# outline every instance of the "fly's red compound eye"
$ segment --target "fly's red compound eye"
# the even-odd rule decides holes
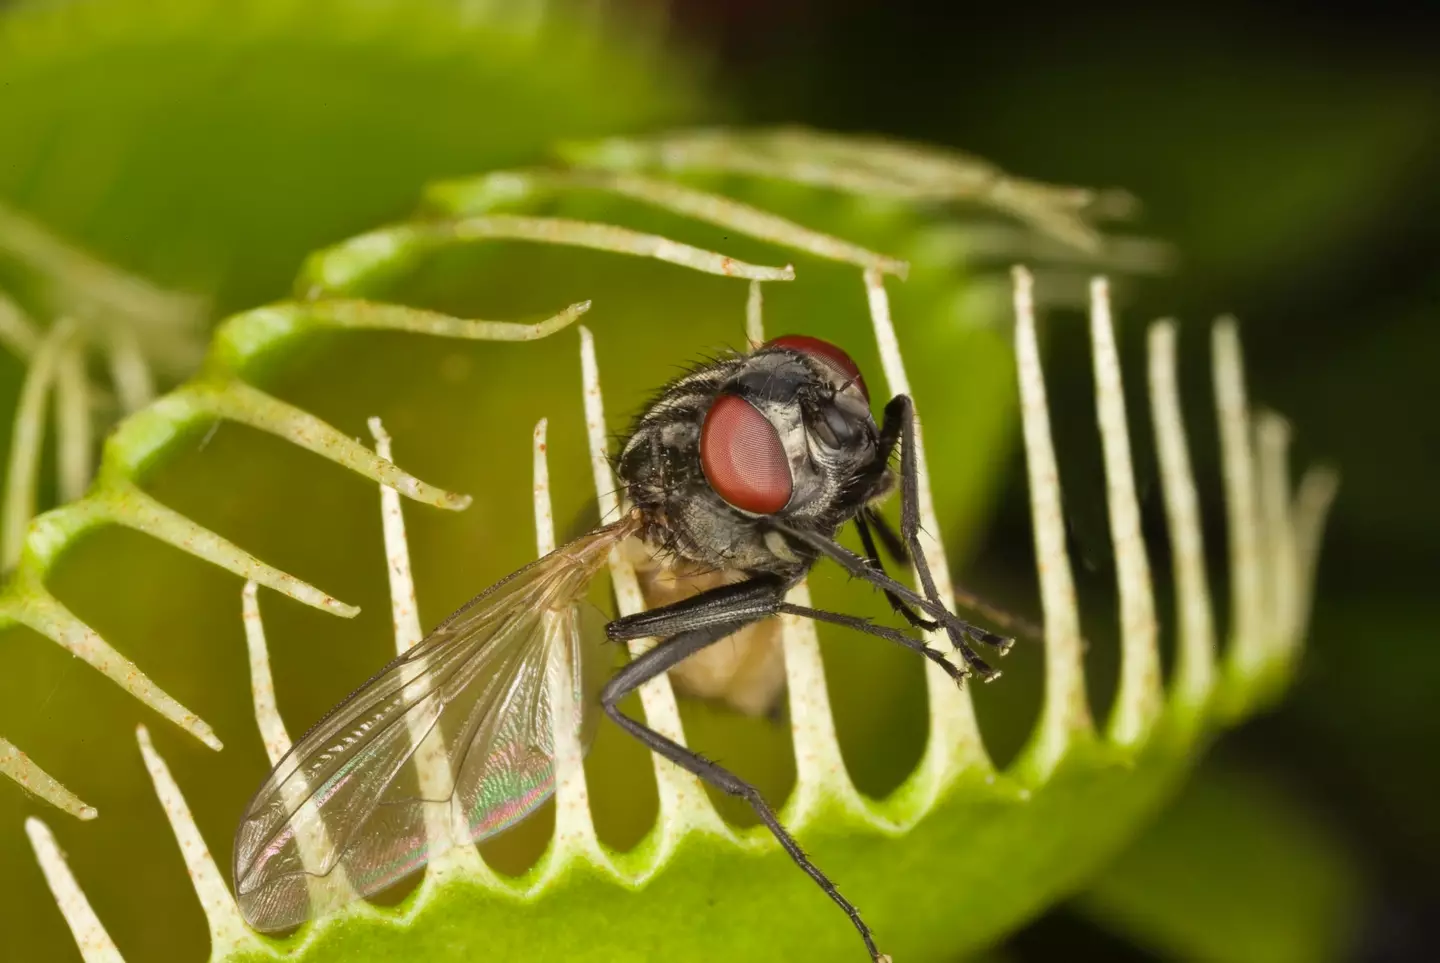
[[[757,408],[743,398],[733,395],[721,395],[712,405],[703,422],[700,441],[700,454],[703,471],[712,488],[729,504],[743,511],[759,514],[771,514],[779,511],[789,502],[793,487],[788,458],[777,430]]]
[[[833,344],[817,338],[801,335],[787,335],[773,339],[766,343],[765,347],[781,347],[802,352],[822,362],[853,382],[860,390],[868,403],[869,399],[868,390],[858,367],[845,351]]]

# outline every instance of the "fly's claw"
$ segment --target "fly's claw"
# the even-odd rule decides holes
[[[967,632],[969,638],[978,643],[986,645],[996,650],[1001,657],[1007,655],[1013,646],[1015,641],[1014,637],[1006,637],[972,626]]]

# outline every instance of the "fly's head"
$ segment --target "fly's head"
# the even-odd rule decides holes
[[[887,471],[864,380],[855,364],[842,349],[814,337],[791,335],[773,339],[744,359],[725,382],[706,412],[701,428],[699,452],[706,481],[718,496],[733,509],[750,516],[780,516],[791,522],[832,529],[852,516],[884,484]]]
[[[642,520],[642,538],[651,545],[703,567],[795,575],[808,566],[811,557],[789,545],[768,521],[774,519],[829,535],[890,484],[887,459],[870,407],[866,386],[855,363],[840,349],[819,339],[795,335],[774,339],[747,355],[724,358],[701,367],[670,383],[639,417],[617,461],[617,471]]]

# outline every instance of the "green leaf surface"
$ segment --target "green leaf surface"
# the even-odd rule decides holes
[[[258,386],[358,436],[368,415],[380,414],[396,440],[397,456],[423,477],[476,497],[460,515],[420,507],[409,517],[423,622],[430,626],[471,595],[534,555],[529,507],[529,426],[548,416],[557,523],[563,538],[595,518],[581,414],[576,342],[569,332],[525,345],[469,343],[396,334],[316,332],[284,339],[283,349],[254,341],[244,315],[224,326],[213,358],[246,359],[239,371]],[[383,663],[389,624],[373,487],[257,431],[223,423],[209,433],[203,419],[177,431],[173,407],[142,432],[126,422],[124,451],[143,443],[145,486],[158,500],[363,611],[352,623],[280,601],[266,603],[283,714],[297,725],[314,718]],[[236,580],[131,532],[101,527],[58,556],[51,588],[66,604],[213,726],[228,748],[217,757],[161,729],[155,734],[215,852],[223,854],[240,808],[265,769],[245,690]],[[535,317],[571,300],[595,299],[586,323],[595,331],[613,432],[678,365],[742,338],[746,284],[610,254],[501,243],[442,253],[404,277],[358,292],[483,317]],[[193,909],[157,927],[146,916],[156,904],[194,906],[148,792],[129,731],[135,706],[100,677],[21,629],[0,634],[6,654],[7,735],[65,773],[85,759],[86,779],[69,781],[107,816],[83,843],[58,830],[67,849],[96,846],[110,854],[102,865],[75,865],[127,959],[194,958],[204,931]],[[911,280],[894,292],[907,346],[930,336],[967,360],[963,370],[912,350],[916,396],[964,398],[958,410],[936,404],[926,430],[963,436],[964,451],[936,458],[945,467],[963,458],[968,470],[937,477],[936,493],[946,531],[965,532],[981,510],[1014,417],[1006,338],[988,322],[955,314],[960,283],[951,266],[916,263]],[[841,737],[861,786],[883,794],[909,774],[923,747],[925,712],[922,667],[904,654],[823,632]],[[850,346],[866,370],[878,371],[858,270],[797,257],[806,282],[766,288],[770,329],[817,333]],[[601,839],[628,848],[654,823],[653,781],[645,755],[615,732],[604,732],[590,759]],[[701,709],[694,716],[698,744],[724,757],[744,756],[743,770],[778,800],[785,797],[795,769],[783,726]],[[918,223],[902,211],[771,189],[763,199],[806,222],[906,256]],[[613,201],[580,198],[548,211],[656,229],[762,263],[784,263],[792,254]],[[495,842],[491,857],[504,868],[521,869],[536,857],[549,827],[544,814]],[[881,615],[884,604],[832,573],[815,579],[816,602]],[[15,879],[40,945],[63,945],[36,879]],[[814,895],[797,886],[794,897],[834,926]],[[732,843],[710,853],[694,842],[701,865],[735,853]],[[24,862],[23,840],[10,836],[6,861]],[[766,874],[794,885],[772,853]]]

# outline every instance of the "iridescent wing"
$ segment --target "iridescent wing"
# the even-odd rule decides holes
[[[298,740],[258,790],[239,825],[235,846],[234,879],[240,909],[249,923],[261,931],[287,930],[323,910],[318,881],[342,869],[354,893],[369,895],[414,872],[443,849],[493,836],[533,812],[553,792],[557,725],[572,726],[582,748],[589,745],[594,702],[585,685],[587,665],[597,662],[581,653],[598,635],[585,617],[583,596],[613,546],[631,531],[624,522],[591,533],[538,560],[479,595],[408,652],[385,667]]]

